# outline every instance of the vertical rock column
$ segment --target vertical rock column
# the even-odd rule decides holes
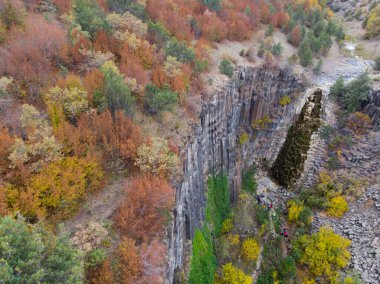
[[[318,129],[320,122],[320,118],[322,93],[322,89],[317,89],[308,99],[299,115],[298,120],[290,127],[285,141],[275,161],[272,166],[271,171],[272,176],[276,179],[278,183],[284,186],[290,186],[294,185],[303,170],[304,163],[307,157],[307,152],[309,148],[312,134]]]

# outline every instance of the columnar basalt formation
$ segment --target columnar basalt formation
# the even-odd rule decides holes
[[[168,282],[173,283],[174,271],[181,271],[186,263],[189,250],[186,246],[187,241],[191,239],[196,228],[200,227],[204,219],[204,210],[206,203],[205,187],[208,174],[225,172],[229,180],[232,201],[237,197],[243,167],[251,165],[255,161],[262,159],[273,162],[285,138],[288,127],[299,112],[305,101],[304,86],[300,79],[293,75],[290,71],[279,69],[253,68],[241,68],[237,73],[236,79],[228,84],[208,102],[204,102],[198,123],[194,128],[193,135],[189,135],[189,142],[184,155],[184,180],[177,188],[173,222],[169,247],[169,265]],[[273,121],[261,129],[255,129],[251,127],[252,122],[262,119],[265,115]],[[249,134],[250,140],[242,146],[239,140],[239,135],[244,131]],[[289,96],[292,101],[288,106],[281,106],[278,101],[285,96]]]
[[[309,148],[312,134],[317,130],[320,123],[320,118],[322,93],[322,89],[317,89],[308,99],[301,112],[297,120],[290,128],[285,141],[271,169],[271,173],[280,185],[287,186],[293,186],[301,174],[303,170],[304,163],[307,157],[307,152]]]
[[[363,108],[363,112],[369,115],[369,117],[370,117],[375,130],[379,130],[380,128],[380,90],[374,90],[369,93],[368,98],[364,103]]]

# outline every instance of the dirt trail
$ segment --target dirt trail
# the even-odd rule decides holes
[[[107,184],[103,190],[92,196],[87,199],[77,214],[72,218],[64,223],[64,229],[71,234],[75,233],[79,228],[84,226],[90,222],[97,222],[101,224],[108,220],[113,214],[121,202],[124,191],[125,185],[124,186],[125,180],[121,178],[117,179],[118,180],[111,181]]]

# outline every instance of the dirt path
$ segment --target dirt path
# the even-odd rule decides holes
[[[113,214],[121,202],[125,187],[124,183],[125,183],[124,179],[120,178],[109,182],[105,187],[105,188],[98,193],[88,198],[85,202],[82,207],[76,215],[72,218],[64,223],[64,229],[71,234],[75,233],[80,227],[82,227],[91,222],[97,222],[101,224],[107,221]]]

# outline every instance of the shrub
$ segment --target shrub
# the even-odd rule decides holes
[[[355,132],[355,134],[361,135],[362,134],[366,133],[371,126],[371,118],[366,114],[359,112],[353,112],[355,113],[348,115],[347,127]]]
[[[189,284],[197,284],[199,283],[210,284],[214,283],[214,273],[216,269],[216,259],[213,249],[212,238],[209,230],[206,225],[202,230],[196,229],[194,236],[193,241],[192,253],[190,263]]]
[[[269,24],[267,31],[265,32],[265,36],[268,37],[272,36],[274,31],[274,28],[272,24]]]
[[[233,222],[232,218],[228,218],[224,220],[222,224],[221,233],[224,234],[229,233],[233,228]]]
[[[245,171],[244,170],[242,177],[242,190],[248,192],[255,194],[257,189],[258,184],[257,183],[255,177],[256,170],[254,166],[250,166],[252,167]]]
[[[322,59],[319,59],[316,65],[313,70],[314,74],[319,75],[321,72],[322,65],[323,63]]]
[[[216,236],[220,236],[223,221],[229,216],[230,212],[230,195],[227,176],[225,174],[220,176],[210,176],[208,179],[207,201],[206,214],[206,219],[211,229],[212,229]]]
[[[279,43],[273,45],[271,49],[272,54],[277,57],[281,56],[281,55],[283,52],[283,48],[280,42],[277,42]]]
[[[269,214],[268,210],[266,210],[259,205],[257,205],[255,206],[256,210],[256,217],[259,224],[260,225],[264,225],[269,223]]]
[[[279,104],[282,106],[286,106],[287,105],[291,102],[291,98],[289,96],[285,96],[283,97],[279,100]]]
[[[369,92],[372,88],[372,82],[370,78],[367,73],[362,73],[359,77],[349,83],[345,85],[343,79],[344,78],[339,78],[330,88],[330,94],[334,97],[340,98],[342,102],[344,107],[350,112],[352,112],[358,109],[363,101],[366,100]]]
[[[79,117],[80,114],[88,109],[87,93],[82,89],[77,88],[79,87],[65,88],[63,89],[57,86],[52,88],[45,94],[44,98],[46,103],[51,111],[57,111],[58,109],[63,111],[66,117],[70,121],[75,121],[75,119]]]
[[[321,227],[318,233],[310,235],[304,235],[297,239],[295,243],[294,250],[299,252],[300,256],[299,263],[307,266],[310,273],[315,277],[325,277],[332,281],[334,281],[338,276],[340,270],[348,265],[351,256],[348,250],[351,241],[334,233],[332,229],[324,227]]]
[[[167,42],[170,38],[170,34],[160,22],[153,23],[151,20],[148,24],[148,38],[151,43],[155,43],[158,47],[163,47]]]
[[[296,266],[295,262],[293,258],[289,256],[286,257],[282,259],[281,260],[279,264],[279,273],[282,278],[287,279],[294,277],[296,274],[297,269]]]
[[[300,45],[299,49],[298,50],[298,55],[300,60],[300,64],[305,67],[306,67],[312,64],[313,56],[313,54],[311,50],[309,42],[308,43],[307,39],[304,39]]]
[[[133,114],[135,109],[135,98],[131,94],[129,87],[124,83],[124,77],[120,73],[117,67],[112,61],[107,61],[101,68],[101,72],[103,73],[105,81],[104,90],[104,100],[107,108],[114,114],[116,110],[123,110],[129,115]],[[102,111],[104,107],[101,105],[100,107]],[[98,100],[102,100],[99,97]]]
[[[367,33],[366,31],[366,36],[370,38],[373,37],[374,37],[380,34],[380,4],[377,4],[377,6],[371,10],[371,11],[368,16],[366,27]]]
[[[263,118],[256,120],[252,122],[252,128],[260,130],[266,128],[273,122],[269,117],[268,115],[265,115]]]
[[[21,26],[23,24],[26,13],[22,5],[19,1],[15,1],[7,0],[2,2],[0,5],[0,23],[2,23],[3,24],[5,28],[9,30],[13,25],[17,26]]]
[[[378,57],[376,57],[374,61],[375,61],[374,70],[379,71],[380,71],[380,56]]]
[[[237,234],[228,234],[227,239],[230,243],[230,244],[235,245],[241,244],[240,243],[240,236]]]
[[[328,204],[327,213],[331,216],[340,218],[343,217],[344,213],[348,211],[348,206],[347,202],[345,198],[341,196],[338,196],[331,199]]]
[[[183,63],[189,63],[195,60],[195,53],[193,49],[192,48],[188,48],[185,41],[179,41],[175,38],[172,38],[167,44],[164,50],[165,54],[166,57],[171,56],[175,57],[179,61]]]
[[[294,200],[290,200],[288,203],[288,220],[297,224],[301,225],[306,226],[310,225],[313,219],[312,211],[307,207],[302,204],[304,203]]]
[[[171,111],[178,102],[178,94],[172,91],[167,87],[162,88],[164,89],[160,89],[152,84],[148,84],[145,89],[144,106],[147,111],[152,114],[156,114],[163,111]]]
[[[83,268],[82,258],[80,252],[72,248],[67,234],[56,237],[50,232],[44,229],[40,224],[34,225],[29,225],[24,222],[22,217],[16,220],[10,217],[0,217],[0,247],[1,279],[6,283],[27,283],[33,280],[37,283],[78,283],[82,282]]]
[[[363,73],[356,79],[352,81],[347,85],[346,90],[342,97],[342,101],[344,106],[348,111],[352,112],[358,109],[363,101],[366,100],[369,92],[372,88],[372,82],[368,74],[367,73]]]
[[[138,148],[137,153],[137,159],[136,157],[135,165],[139,167],[141,171],[145,173],[150,173],[162,177],[177,178],[180,171],[180,163],[179,159],[175,153],[170,150],[169,145],[166,139],[162,138],[154,137],[150,144],[144,144]]]
[[[93,249],[88,255],[86,259],[86,266],[91,267],[95,267],[101,264],[105,261],[107,256],[107,252],[103,249]]]
[[[234,67],[233,69],[232,63],[226,58],[222,60],[219,65],[219,70],[222,74],[226,75],[231,78],[233,75]]]
[[[110,29],[105,17],[105,15],[95,0],[73,0],[73,15],[77,23],[81,26],[84,31],[88,31],[93,38],[97,31],[101,29],[108,31]]]
[[[251,284],[253,280],[252,277],[244,273],[244,271],[239,269],[232,265],[232,263],[228,263],[222,266],[222,275],[216,279],[215,284],[229,284],[233,283],[246,284]]]
[[[255,239],[251,238],[247,238],[249,239],[244,240],[241,250],[241,257],[246,261],[256,261],[258,258],[260,251],[260,247],[258,243]]]
[[[202,0],[202,3],[206,6],[211,10],[215,11],[219,11],[221,8],[221,4],[222,0]]]
[[[240,145],[244,145],[245,144],[249,141],[249,137],[247,133],[244,131],[239,137],[239,141]]]

